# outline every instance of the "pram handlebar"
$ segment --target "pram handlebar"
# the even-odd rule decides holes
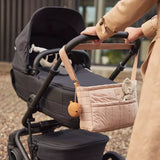
[[[99,39],[98,36],[84,35],[80,35],[76,37],[70,41],[65,45],[65,49],[67,53],[69,52],[75,47],[79,44],[89,40],[98,40]],[[128,37],[128,33],[126,32],[121,31],[117,33],[113,36],[111,37],[114,38],[127,38]]]
[[[130,50],[129,51],[129,55],[123,60],[125,61],[120,62],[119,66],[117,66],[117,67],[110,77],[109,78],[110,80],[114,80],[117,75],[125,68],[125,65],[131,57],[137,54],[140,47],[141,41],[140,43],[140,39],[138,39],[134,42],[135,43],[129,46],[128,44]],[[96,36],[85,35],[81,35],[77,37],[68,42],[65,46],[65,48],[64,48],[67,54],[70,54],[70,51],[80,44],[81,43],[82,43],[88,40],[94,40],[99,38]],[[128,37],[128,33],[127,32],[123,32],[121,31],[119,32],[112,37],[113,38],[126,38]],[[125,48],[120,48],[123,49]],[[107,49],[106,47],[105,49]]]
[[[128,36],[128,32],[120,31],[118,32],[113,36],[111,37],[114,38],[127,38]]]

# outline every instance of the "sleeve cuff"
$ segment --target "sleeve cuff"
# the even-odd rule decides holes
[[[148,39],[152,39],[156,34],[157,28],[157,16],[154,16],[154,17],[143,24],[142,23],[142,27],[141,25],[144,36],[148,38]]]
[[[100,40],[106,40],[107,39],[116,33],[117,32],[113,32],[109,27],[109,26],[106,25],[105,20],[104,18],[101,18],[97,24],[96,26],[96,30],[97,36],[98,36]]]

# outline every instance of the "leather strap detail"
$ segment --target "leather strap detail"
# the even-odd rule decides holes
[[[118,43],[119,44],[115,43],[97,43],[99,44],[91,43],[87,43],[85,44],[80,44],[73,49],[76,50],[88,50],[103,49],[121,49],[119,50],[123,49],[127,49],[125,50],[132,49],[130,48],[134,45],[130,44]]]

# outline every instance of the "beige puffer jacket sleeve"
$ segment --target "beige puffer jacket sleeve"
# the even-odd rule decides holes
[[[153,7],[154,4],[156,4],[157,0],[120,0],[107,14],[100,19],[96,26],[96,30],[98,37],[102,40],[104,40],[110,37],[116,33],[117,32],[123,30],[127,27],[132,24],[145,14],[149,9]]]

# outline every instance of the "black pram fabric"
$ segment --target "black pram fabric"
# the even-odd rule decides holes
[[[69,129],[71,130],[66,130],[55,132],[51,134],[43,135],[37,135],[33,136],[33,145],[37,147],[36,156],[41,160],[91,160],[102,160],[104,150],[105,146],[109,139],[107,136],[97,133],[93,133],[82,130],[73,130]]]

